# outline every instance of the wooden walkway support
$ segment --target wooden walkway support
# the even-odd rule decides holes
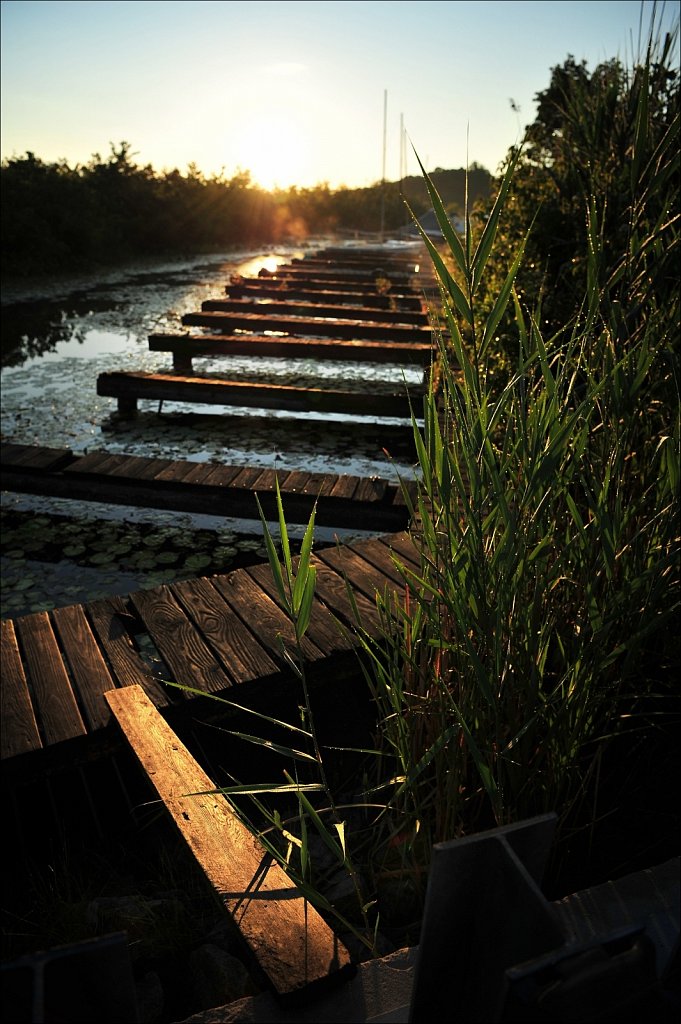
[[[426,311],[399,309],[377,309],[367,305],[347,305],[308,301],[275,301],[274,299],[255,301],[247,299],[204,300],[201,307],[203,311],[260,314],[265,316],[278,315],[287,315],[302,318],[325,318],[337,320],[349,320],[359,323],[368,323],[372,322],[427,327],[429,322]]]
[[[270,855],[237,816],[225,796],[212,792],[216,786],[179,740],[138,685],[108,692],[105,698],[131,748],[201,870],[245,941],[250,957],[282,1004],[294,1004],[322,987],[343,981],[354,973],[348,950]]]
[[[78,456],[67,450],[2,443],[0,447],[1,486],[3,490],[140,507],[168,509],[237,518],[258,519],[256,493],[269,520],[277,519],[275,491],[278,480],[288,521],[292,523],[307,523],[315,501],[317,506],[316,522],[321,526],[390,531],[406,527],[408,513],[402,488],[413,491],[414,485],[406,481],[401,487],[380,478],[363,478],[351,475],[340,475],[222,465],[214,463],[139,457],[100,451]]]
[[[217,378],[141,372],[107,372],[99,375],[97,383],[97,395],[117,398],[120,415],[135,415],[138,400],[171,401],[264,409],[269,408],[298,412],[333,413],[410,419],[413,405],[418,416],[421,412],[422,387],[403,386],[392,393],[379,394],[251,383]]]
[[[181,319],[184,326],[210,328],[227,334],[237,329],[259,332],[266,331],[278,331],[286,334],[343,339],[394,341],[408,343],[432,344],[432,332],[430,327],[387,323],[379,323],[357,320],[317,317],[300,317],[268,314],[266,307],[259,313],[248,312],[240,313],[219,311],[220,301],[209,300],[203,303],[202,312],[185,314]]]
[[[205,328],[200,334],[155,334],[148,337],[150,350],[171,352],[174,373],[119,372],[100,375],[97,386],[99,396],[117,398],[119,415],[134,416],[138,400],[171,401],[330,414],[410,419],[415,402],[417,417],[426,382],[407,388],[396,378],[393,393],[360,393],[315,387],[287,387],[231,380],[216,374],[201,377],[194,373],[193,360],[199,357],[265,356],[279,358],[326,359],[426,367],[432,362],[435,345],[424,302],[413,283],[415,266],[409,261],[400,267],[407,272],[392,277],[390,282],[336,259],[329,261],[322,257],[319,264],[310,261],[311,277],[303,262],[278,268],[274,277],[262,272],[257,280],[235,279],[227,291],[231,298],[204,301],[201,311],[184,314],[182,326]],[[290,283],[304,285],[305,302],[291,303]],[[271,301],[253,301],[253,295],[242,298],[252,285],[259,300],[267,295]],[[402,293],[408,294],[414,304],[401,308]],[[386,296],[395,283],[401,294]],[[346,287],[351,288],[349,305],[342,292]],[[269,292],[261,291],[260,281],[266,281]]]
[[[290,336],[285,337],[242,333],[225,335],[217,334],[155,334],[149,336],[149,350],[173,353],[173,369],[178,373],[192,375],[193,358],[208,357],[254,356],[310,360],[359,361],[371,363],[428,367],[433,359],[435,349],[431,342],[391,342],[364,340],[345,340]]]
[[[200,692],[229,695],[239,702],[295,684],[281,647],[294,645],[294,632],[279,600],[268,564],[211,577],[192,579],[134,593],[31,614],[1,623],[1,756],[22,774],[37,756],[58,762],[88,755],[107,739],[112,715],[103,694],[111,690],[138,684],[163,715],[183,717],[199,700],[161,682],[143,652],[152,648],[159,655],[162,679],[190,685]],[[394,561],[418,571],[420,556],[409,533],[399,533],[336,548],[320,549],[315,556],[317,584],[309,629],[302,646],[311,685],[331,689],[358,674],[355,606],[360,611],[363,629],[376,633],[380,627],[375,604],[376,592],[402,590],[406,584]]]
[[[233,299],[248,298],[264,298],[291,301],[297,300],[369,308],[380,310],[405,310],[419,313],[423,307],[423,300],[420,294],[414,291],[396,293],[392,292],[381,294],[370,288],[363,291],[353,290],[353,285],[348,285],[347,289],[330,290],[325,282],[308,281],[301,283],[282,281],[273,282],[265,279],[233,278],[231,283],[225,287],[226,294]]]

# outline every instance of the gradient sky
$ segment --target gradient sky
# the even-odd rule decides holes
[[[461,167],[475,160],[493,171],[535,116],[534,94],[548,86],[551,68],[571,54],[593,66],[616,55],[628,63],[638,52],[640,10],[648,27],[653,3],[623,0],[603,2],[485,2],[328,2],[200,2],[75,2],[6,0],[2,4],[2,92],[1,153],[3,160],[30,151],[48,162],[64,158],[71,165],[86,163],[95,152],[107,157],[110,142],[129,141],[137,163],[184,171],[192,161],[207,174],[247,169],[264,187],[318,184],[364,186],[380,180],[383,169],[384,101],[387,93],[386,178],[397,180],[403,171],[402,124],[428,169]],[[657,5],[665,29],[678,19],[676,4]],[[416,160],[409,148],[405,171],[417,173]]]

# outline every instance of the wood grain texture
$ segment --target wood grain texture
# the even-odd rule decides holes
[[[107,667],[82,606],[74,605],[56,609],[52,613],[52,619],[63,648],[88,728],[92,730],[105,727],[110,722],[110,712],[107,704],[103,699],[103,694],[110,689],[115,688],[116,684]]]
[[[171,681],[209,692],[220,692],[231,686],[230,680],[199,632],[166,585],[146,591],[139,591],[130,595],[130,600],[143,621],[147,630],[171,672]]]
[[[48,746],[86,734],[87,730],[79,709],[47,612],[39,612],[17,619],[15,623],[23,650],[28,682],[32,690],[36,715]]]
[[[1,676],[0,686],[1,704],[0,735],[0,752],[3,759],[42,748],[42,743],[19,651],[13,622],[9,620],[0,622],[0,654]]]
[[[241,822],[223,795],[211,793],[215,786],[154,708],[139,686],[107,693],[107,700],[135,754],[211,886],[236,925],[276,995],[283,999],[299,996],[311,985],[332,979],[339,980],[351,973],[350,957],[345,947],[284,873]]]
[[[280,671],[278,665],[272,660],[253,634],[229,606],[211,580],[204,577],[172,584],[170,589],[189,617],[196,623],[204,637],[210,642],[213,650],[234,683],[240,683],[268,677]]]

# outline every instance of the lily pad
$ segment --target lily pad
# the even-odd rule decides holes
[[[169,551],[165,551],[160,553],[156,557],[156,562],[162,564],[171,564],[178,561],[179,555],[177,552]]]
[[[105,551],[94,555],[90,556],[88,560],[90,564],[97,565],[109,565],[117,560],[115,555],[110,552]]]
[[[199,554],[198,555],[194,555],[187,558],[184,563],[184,568],[193,571],[199,570],[205,568],[210,565],[212,560],[209,555]]]

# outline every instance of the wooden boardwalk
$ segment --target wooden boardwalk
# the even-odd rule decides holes
[[[239,820],[226,799],[211,792],[214,784],[170,725],[193,733],[197,715],[215,717],[224,706],[208,699],[216,695],[271,715],[283,704],[294,711],[300,702],[299,683],[285,655],[296,639],[267,564],[8,619],[1,622],[1,754],[5,781],[2,800],[21,823],[12,832],[11,854],[19,860],[48,852],[49,830],[27,794],[33,781],[48,793],[59,837],[77,844],[93,823],[102,837],[110,803],[91,771],[99,765],[113,768],[126,741],[247,946],[258,970],[279,1000],[294,1001],[320,985],[337,984],[353,972],[350,955],[336,935]],[[183,321],[212,333],[150,336],[150,350],[172,352],[174,374],[100,374],[96,391],[118,398],[120,412],[132,413],[139,397],[302,411],[408,418],[421,397],[423,386],[384,394],[273,386],[191,375],[196,356],[253,355],[428,365],[433,342],[423,306],[406,274],[386,260],[378,273],[369,254],[343,267],[341,256],[294,264],[242,299],[213,300]],[[3,443],[0,453],[3,490],[237,517],[256,517],[256,492],[269,519],[275,519],[275,480],[280,485],[289,522],[306,522],[316,500],[318,524],[385,531],[406,526],[408,511],[402,489],[386,480],[139,457],[102,451],[81,455],[59,449]],[[411,535],[401,532],[315,552],[316,587],[310,623],[301,647],[311,694],[319,696],[337,726],[363,717],[365,705],[358,628],[375,635],[381,629],[375,595],[405,588],[404,566],[418,572],[421,559]],[[65,808],[79,820],[71,833],[54,798],[63,779]],[[92,816],[87,826],[78,811],[74,786],[83,788]],[[255,291],[270,286],[277,290],[276,301]],[[117,775],[127,800],[126,783]]]
[[[408,511],[401,486],[377,477],[366,478],[350,475],[314,473],[223,465],[215,463],[140,457],[99,451],[79,456],[69,450],[3,443],[0,447],[1,486],[3,490],[88,501],[207,514],[233,518],[258,519],[256,493],[269,520],[277,520],[275,490],[278,479],[288,522],[307,523],[315,501],[317,505],[316,521],[321,526],[373,530],[396,530],[407,526]],[[413,484],[406,481],[404,486],[413,493]]]
[[[134,593],[36,613],[2,622],[2,759],[23,765],[25,760],[50,751],[58,761],[72,756],[77,745],[86,756],[92,738],[107,731],[112,715],[103,694],[112,689],[138,684],[157,708],[169,714],[184,714],[198,701],[161,682],[146,653],[151,647],[160,659],[162,679],[182,683],[206,693],[227,695],[243,704],[252,692],[272,691],[293,680],[282,651],[282,643],[292,646],[294,638],[291,625],[281,605],[267,564],[220,575],[184,581]],[[380,628],[375,603],[376,592],[402,590],[404,582],[394,558],[416,570],[420,560],[411,537],[403,532],[318,552],[313,558],[317,569],[317,586],[310,626],[302,645],[311,684],[330,688],[349,675],[358,675],[355,603],[361,615],[363,629],[374,633]]]
[[[200,311],[184,314],[182,326],[203,329],[201,334],[154,334],[149,337],[150,350],[172,353],[173,367],[170,373],[115,372],[99,375],[97,390],[100,396],[116,398],[120,416],[134,416],[140,399],[313,412],[323,416],[329,413],[410,418],[412,401],[420,399],[426,383],[407,389],[398,373],[392,393],[364,394],[319,386],[285,387],[232,380],[224,369],[207,376],[194,374],[193,359],[241,356],[335,360],[427,367],[434,356],[434,338],[422,290],[427,277],[419,278],[413,252],[402,257],[378,252],[343,256],[336,249],[278,267],[274,272],[262,270],[256,279],[235,278],[226,288],[228,298],[205,300]]]

